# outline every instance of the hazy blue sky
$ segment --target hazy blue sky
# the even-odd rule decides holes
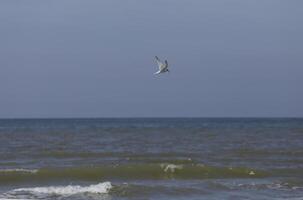
[[[225,117],[258,116],[262,117],[303,116],[303,0],[297,0],[163,0],[58,0],[40,1],[0,0],[0,117],[135,117],[164,116]],[[164,59],[168,59],[171,72],[158,76],[153,75],[157,68],[154,58],[155,54]]]

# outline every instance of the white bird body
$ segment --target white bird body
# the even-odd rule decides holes
[[[162,63],[158,57],[156,55],[155,58],[159,68],[159,70],[155,73],[153,74],[158,74],[166,72],[169,72],[168,67],[168,63],[166,59],[165,62],[166,63]]]

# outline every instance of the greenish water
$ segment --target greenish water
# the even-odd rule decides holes
[[[0,120],[0,199],[191,199],[303,199],[303,119],[253,118],[139,118],[125,119],[4,119]]]

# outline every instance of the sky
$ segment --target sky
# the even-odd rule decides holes
[[[266,0],[262,1],[242,0],[155,0],[150,1],[140,0],[53,0],[49,1],[31,0],[26,1],[12,0],[0,0],[0,118],[113,117],[303,117],[303,0]],[[157,66],[154,59],[156,55],[163,60],[168,59],[170,72],[156,76]]]

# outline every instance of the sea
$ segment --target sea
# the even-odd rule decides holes
[[[215,200],[228,199],[232,200],[253,199],[264,200],[277,199],[303,200],[303,118],[94,118],[90,119],[0,119],[0,200],[11,199],[79,200],[128,200],[132,199],[143,200]]]

